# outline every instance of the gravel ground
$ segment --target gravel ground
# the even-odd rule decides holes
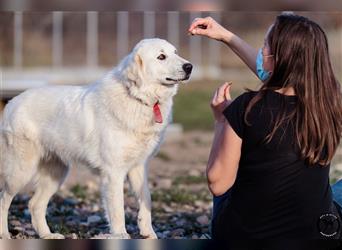
[[[164,239],[205,239],[210,238],[209,227],[211,216],[212,203],[205,177],[205,169],[213,134],[208,132],[186,132],[181,136],[169,138],[163,144],[158,155],[150,163],[149,183],[152,195],[152,216],[153,226],[159,238]],[[101,238],[110,232],[101,205],[98,184],[99,180],[88,170],[82,170],[75,168],[71,172],[66,182],[61,189],[51,200],[48,207],[47,220],[52,232],[60,232],[67,237],[75,239],[84,238]],[[9,221],[9,228],[13,238],[24,239],[38,237],[32,227],[30,220],[30,215],[27,205],[32,193],[28,190],[28,194],[21,194],[16,196],[10,208]],[[131,237],[137,239],[141,238],[137,227],[136,220],[138,211],[135,198],[125,183],[126,228]],[[340,147],[332,165],[331,174],[331,183],[342,178],[342,151]]]
[[[209,228],[212,204],[210,192],[208,191],[204,172],[212,138],[212,134],[203,132],[188,132],[180,136],[167,139],[161,148],[159,154],[150,162],[150,170],[149,181],[152,197],[152,216],[153,226],[159,238],[166,239],[172,238],[177,239],[203,239],[210,238]],[[61,189],[50,201],[47,212],[47,220],[52,232],[57,232],[74,239],[91,238],[101,238],[110,232],[101,204],[98,186],[99,181],[90,170],[82,170],[75,168],[71,172],[66,182]],[[9,229],[13,239],[39,238],[32,227],[30,214],[28,208],[28,202],[32,194],[29,187],[27,192],[16,196],[11,206],[9,216]],[[126,228],[131,237],[137,239],[141,238],[136,222],[138,210],[136,200],[126,182],[125,189]]]
[[[109,228],[105,218],[103,209],[99,205],[100,201],[98,193],[91,194],[89,191],[85,191],[87,196],[85,199],[77,195],[55,195],[50,202],[48,209],[47,217],[48,223],[52,231],[61,233],[67,237],[72,239],[87,238],[98,238],[105,237],[109,232]],[[179,203],[166,201],[157,197],[158,201],[153,202],[153,225],[159,238],[165,239],[168,238],[190,238],[194,239],[203,238],[209,238],[209,234],[210,202],[206,202],[198,200],[190,204],[183,204],[181,199],[190,198],[185,196],[178,198],[181,202]],[[9,227],[12,237],[17,239],[38,238],[30,222],[31,217],[27,207],[29,195],[18,195],[14,200],[11,207],[9,217]],[[129,195],[126,200],[126,228],[131,237],[137,239],[141,238],[136,224],[137,210],[134,197]],[[159,191],[157,195],[166,194],[169,190]]]

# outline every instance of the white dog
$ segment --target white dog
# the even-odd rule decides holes
[[[28,183],[33,180],[35,184],[35,192],[29,203],[33,226],[41,238],[65,238],[57,233],[51,233],[45,218],[47,205],[50,198],[57,191],[67,175],[69,167],[82,165],[100,170],[103,200],[111,230],[111,238],[129,238],[125,226],[123,185],[127,174],[139,203],[138,225],[141,235],[147,238],[157,238],[151,224],[151,200],[148,185],[147,162],[157,151],[165,130],[171,119],[172,97],[176,94],[178,82],[188,80],[193,67],[189,62],[177,55],[175,47],[166,41],[159,39],[148,39],[140,41],[128,56],[99,82],[86,86],[52,86],[28,90],[16,97],[6,106],[0,126],[0,175],[2,182],[0,197],[0,237],[10,238],[8,230],[8,210],[14,196]]]

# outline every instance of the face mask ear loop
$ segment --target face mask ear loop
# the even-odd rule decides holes
[[[273,54],[271,55],[266,56],[267,58],[275,56]],[[269,71],[269,76],[271,76],[273,72],[274,71]]]
[[[264,56],[266,55],[262,55],[267,58],[272,57],[275,55],[268,55]],[[270,79],[271,74],[272,76],[273,71],[268,71],[269,75],[268,79],[269,77]]]
[[[264,82],[269,78],[270,74],[270,72],[266,71],[263,67],[263,58],[262,49],[260,48],[257,55],[256,62],[256,68],[257,74],[260,80]]]

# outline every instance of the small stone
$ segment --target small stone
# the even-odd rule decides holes
[[[13,230],[17,235],[19,232],[23,232],[24,230],[24,228],[17,226],[16,227],[15,226]]]
[[[100,210],[100,206],[97,204],[93,204],[92,207],[91,211],[92,210],[94,212],[98,212]]]
[[[26,194],[21,194],[20,199],[21,202],[27,202],[30,198],[30,196]]]
[[[76,227],[77,226],[77,222],[73,220],[69,221],[67,221],[65,225],[68,227]]]
[[[178,204],[174,202],[171,202],[170,205],[172,207],[177,207]]]
[[[78,212],[75,208],[72,212],[73,215],[75,216],[79,216],[80,215],[79,210]]]
[[[164,239],[165,238],[164,233],[156,232],[158,233],[156,233],[158,238],[160,239]]]
[[[181,219],[177,221],[176,222],[176,226],[180,227],[184,226],[187,222],[185,219]]]
[[[192,235],[191,239],[199,239],[199,237],[195,234],[193,235]]]
[[[99,184],[94,181],[88,181],[86,184],[88,190],[93,191],[94,191],[98,190]]]
[[[25,209],[23,212],[24,217],[29,218],[30,217],[30,213],[28,209]]]
[[[110,228],[109,227],[108,222],[105,221],[105,222],[97,226],[98,228],[102,230],[106,230]]]
[[[129,232],[133,233],[136,229],[133,225],[126,225],[127,232],[128,232],[131,233]]]
[[[156,182],[158,188],[163,189],[170,189],[172,185],[172,180],[170,179],[165,178],[158,180],[157,183]]]
[[[96,215],[91,215],[93,216],[89,216],[87,219],[87,224],[95,224],[100,222],[101,221],[101,217]]]
[[[166,205],[163,205],[162,207],[165,212],[168,213],[173,213],[174,211],[172,208]]]
[[[197,216],[196,221],[201,225],[207,225],[209,224],[209,220],[207,216],[206,215],[202,215],[198,217]]]
[[[83,227],[87,227],[90,225],[86,222],[82,222],[78,225],[80,226]]]
[[[189,171],[189,175],[194,177],[198,177],[202,175],[200,171],[196,169],[192,169]]]
[[[67,205],[73,206],[79,203],[78,202],[78,201],[72,198],[67,198],[64,200],[64,204]]]
[[[185,230],[181,228],[177,228],[179,229],[176,229],[171,232],[171,236],[172,238],[176,238],[178,236],[183,236],[185,232]]]
[[[342,163],[339,163],[335,165],[334,168],[339,171],[342,171]]]
[[[30,224],[25,224],[22,226],[26,229],[24,230],[32,230],[32,225]],[[23,223],[25,223],[24,221]]]
[[[12,220],[11,222],[10,220],[10,224],[15,227],[20,226],[21,226],[21,225],[20,221],[16,220]]]
[[[27,229],[26,234],[31,237],[36,236],[36,232],[32,230],[28,230]]]
[[[195,206],[199,207],[203,207],[204,206],[204,202],[200,200],[197,200],[194,202]]]
[[[101,234],[103,233],[96,235],[90,239],[109,239],[113,236],[110,234]]]
[[[78,239],[77,235],[74,233],[66,235],[66,238],[69,239]]]
[[[210,235],[206,234],[202,234],[200,238],[201,239],[211,239]]]

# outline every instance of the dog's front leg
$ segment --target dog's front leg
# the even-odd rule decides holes
[[[111,238],[116,239],[129,239],[130,237],[126,230],[125,225],[124,202],[124,193],[123,186],[124,182],[125,174],[120,174],[116,173],[115,177],[112,173],[103,173],[102,178],[102,191],[104,206],[110,226],[111,232]]]
[[[128,175],[131,186],[137,198],[139,204],[138,223],[139,230],[141,235],[146,238],[153,239],[157,239],[157,236],[153,229],[151,219],[151,197],[148,185],[147,171],[147,167],[142,164],[131,169]]]

